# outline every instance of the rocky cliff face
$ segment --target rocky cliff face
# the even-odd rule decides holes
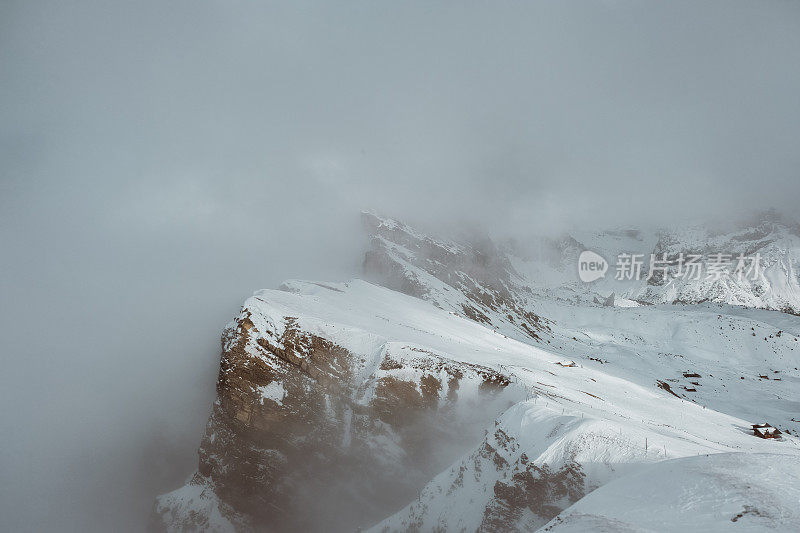
[[[522,393],[509,393],[510,378],[492,368],[452,360],[424,348],[388,342],[342,325],[334,335],[271,306],[264,294],[248,299],[238,318],[225,329],[216,401],[200,446],[198,471],[184,488],[159,498],[153,523],[156,529],[304,531],[354,530],[370,517],[374,522],[393,511],[398,501],[410,500],[421,486],[452,459],[453,440],[474,431],[487,421],[467,408],[470,403],[491,417]],[[337,343],[337,335],[348,337],[350,347]],[[297,286],[284,286],[286,292]]]

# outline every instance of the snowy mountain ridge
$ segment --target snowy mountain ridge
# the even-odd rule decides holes
[[[586,285],[579,282],[576,274],[579,254],[586,249],[602,255],[612,266],[605,277],[588,285],[589,289],[607,297],[612,293],[623,298],[647,304],[717,302],[800,314],[800,226],[770,211],[750,217],[746,223],[732,224],[683,224],[672,228],[650,229],[622,229],[610,231],[574,231],[557,240],[543,239],[535,252],[520,253],[511,246],[509,254],[515,267],[525,274],[530,285],[544,290],[568,287],[579,292],[587,290]],[[632,279],[619,274],[619,257],[624,254],[636,256],[641,263],[641,277]],[[717,278],[706,270],[717,260],[724,261],[725,274]],[[691,270],[692,256],[704,270]],[[649,277],[651,256],[658,264]],[[757,268],[752,268],[757,259]]]
[[[524,257],[490,241],[454,242],[429,237],[395,221],[368,214],[363,219],[373,238],[364,261],[365,277],[380,284],[357,280],[341,283],[286,282],[279,290],[257,291],[225,331],[217,399],[201,445],[199,468],[183,488],[157,498],[153,525],[168,530],[350,531],[363,526],[379,531],[573,531],[587,530],[674,531],[689,523],[704,530],[800,529],[799,460],[800,319],[793,314],[713,302],[627,306],[593,302],[604,291],[566,279],[570,255],[581,248],[577,237],[561,248],[555,261]],[[737,239],[791,261],[796,248],[781,248],[793,238],[777,227],[757,238]],[[749,424],[768,421],[784,432],[780,440],[764,440],[754,436]],[[592,246],[638,242],[651,246],[641,234],[623,233],[592,241]],[[531,272],[548,270],[548,283],[531,280]],[[692,509],[693,523],[675,515],[679,509]]]

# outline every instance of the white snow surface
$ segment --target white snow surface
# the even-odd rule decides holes
[[[793,455],[725,453],[697,456],[665,461],[638,469],[595,490],[556,517],[540,530],[562,533],[580,533],[588,531],[614,532],[687,531],[800,531],[800,464]]]
[[[800,238],[797,228],[767,221],[757,226],[728,232],[689,227],[669,232],[622,231],[575,234],[547,261],[508,256],[513,266],[512,281],[526,290],[514,293],[518,305],[542,318],[536,337],[528,334],[508,312],[485,308],[488,326],[462,316],[469,297],[414,263],[414,251],[378,236],[390,258],[426,291],[423,300],[360,280],[338,283],[286,281],[279,290],[260,290],[245,302],[241,312],[256,325],[245,349],[254,357],[266,357],[258,337],[279,348],[286,325],[329,340],[357,355],[354,380],[363,404],[371,400],[376,381],[387,374],[416,383],[437,367],[424,361],[446,361],[489,367],[512,380],[503,397],[509,408],[486,427],[485,439],[428,482],[413,502],[397,502],[397,512],[376,524],[362,524],[372,531],[477,531],[497,501],[495,486],[514,484],[514,475],[531,465],[557,470],[577,463],[584,477],[581,499],[549,502],[561,511],[552,519],[525,509],[509,526],[521,531],[655,531],[800,530],[800,370],[800,317],[764,308],[800,310]],[[750,283],[670,282],[662,286],[606,279],[587,285],[576,281],[574,258],[583,249],[592,249],[609,259],[620,252],[649,254],[657,249],[669,252],[760,251],[765,267],[762,277]],[[208,528],[224,530],[236,527],[203,479],[159,498],[159,507],[185,517],[210,516]],[[460,408],[479,411],[481,377],[466,372],[458,389]],[[768,440],[755,437],[750,424],[766,422],[782,431],[782,439]],[[283,402],[285,392],[277,381],[260,388],[262,401]],[[420,240],[431,238],[388,219],[381,224]],[[379,366],[386,355],[405,364],[386,372]],[[449,250],[463,250],[458,243],[436,241]],[[349,428],[341,445],[350,446]],[[614,292],[613,305],[601,301]]]
[[[687,505],[682,498],[692,499],[690,489],[711,501],[725,500],[724,511],[703,513],[705,531],[759,523],[794,524],[787,498],[764,494],[774,477],[788,498],[798,490],[796,471],[780,466],[800,460],[800,443],[791,433],[772,441],[753,437],[750,424],[766,420],[780,429],[798,430],[799,396],[800,319],[787,314],[722,305],[619,307],[586,306],[550,300],[537,302],[535,311],[553,320],[553,333],[541,341],[515,339],[516,330],[491,329],[422,300],[359,280],[330,284],[290,281],[280,290],[260,290],[243,305],[259,331],[281,332],[286,317],[293,317],[301,329],[328,339],[362,356],[359,381],[372,382],[379,374],[378,364],[387,349],[396,357],[419,357],[420,349],[450,360],[488,366],[511,377],[515,388],[527,391],[528,400],[516,403],[488,429],[488,443],[498,427],[515,440],[516,449],[505,458],[512,464],[524,453],[532,462],[557,468],[568,460],[579,462],[585,472],[589,503],[592,490],[615,482],[635,494],[637,480],[650,480],[657,495],[631,503],[618,491],[595,492],[621,513],[598,514],[575,503],[561,522],[550,522],[554,528],[585,528],[606,519],[605,527],[618,522],[633,530],[673,531],[665,505]],[[458,490],[449,490],[458,471],[472,457],[468,454],[434,479],[422,490],[419,498],[373,528],[401,532],[412,519],[424,529],[476,529],[493,497],[494,481],[507,479],[510,471],[473,472]],[[756,478],[752,497],[743,489],[734,500],[725,495],[739,482],[724,476],[727,466],[751,461],[762,466],[747,471],[747,479]],[[718,484],[692,485],[690,474],[699,476],[696,456],[719,456],[715,463]],[[751,511],[731,522],[744,505],[759,509],[760,516]],[[638,509],[636,517],[622,512],[631,505]],[[654,508],[651,522],[644,521],[649,505]],[[658,382],[667,383],[675,394],[658,387]],[[680,488],[685,469],[688,489]],[[574,360],[576,368],[557,365]],[[529,517],[527,524],[543,525]]]
[[[527,283],[539,289],[540,294],[596,293],[605,296],[615,293],[617,306],[630,306],[634,302],[661,303],[710,301],[757,308],[780,310],[788,309],[800,315],[800,226],[765,215],[748,225],[726,225],[722,228],[689,224],[667,229],[598,231],[572,231],[557,252],[550,250],[550,261],[542,260],[540,252],[538,259],[512,257],[512,261]],[[728,255],[734,270],[739,254],[749,259],[759,255],[759,268],[756,274],[745,271],[741,278],[735,274],[717,279],[708,279],[705,270],[697,280],[694,276],[677,276],[661,285],[651,285],[646,280],[651,253],[659,257],[666,253],[671,259],[681,254],[699,254],[704,262],[717,253]],[[609,269],[604,278],[588,284],[577,282],[577,255],[587,249],[600,254],[609,262]],[[616,279],[615,264],[620,253],[640,255],[643,263],[641,279]],[[672,266],[670,278],[676,274],[677,266]],[[744,268],[751,266],[748,259]]]
[[[283,400],[286,392],[281,382],[274,381],[258,388],[262,401],[266,400],[270,400],[280,405],[282,405]]]
[[[156,501],[154,512],[162,517],[163,522],[166,526],[169,533],[185,531],[205,531],[215,533],[223,533],[248,527],[246,523],[237,521],[234,517],[238,515],[225,504],[220,502],[215,492],[213,482],[196,474],[187,484],[176,490],[158,497]]]

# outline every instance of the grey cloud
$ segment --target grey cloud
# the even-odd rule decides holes
[[[0,7],[0,283],[2,294],[2,426],[10,429],[1,450],[1,529],[106,529],[120,523],[139,530],[153,495],[177,485],[195,464],[193,452],[213,395],[219,331],[250,291],[291,278],[343,279],[357,274],[362,245],[356,212],[365,206],[431,226],[473,225],[516,236],[578,224],[628,224],[773,206],[792,212],[800,194],[798,137],[800,124],[800,4],[792,2],[395,2],[45,2],[5,1]]]

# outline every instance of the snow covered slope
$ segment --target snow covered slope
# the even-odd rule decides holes
[[[592,531],[636,532],[653,531],[800,531],[800,466],[795,457],[786,455],[728,453],[696,456],[661,462],[637,471],[605,485],[579,501],[550,522],[541,530],[565,533]]]
[[[800,315],[800,225],[768,211],[743,223],[682,225],[654,230],[640,229],[623,229],[611,231],[574,231],[559,240],[542,239],[532,252],[522,253],[518,247],[507,250],[511,262],[517,271],[522,273],[528,285],[538,288],[537,295],[547,294],[558,287],[560,296],[566,291],[581,293],[591,291],[607,296],[613,293],[626,299],[644,303],[701,303],[707,301],[782,311]],[[585,249],[601,254],[611,265],[605,277],[589,284],[579,283],[577,275],[578,256]],[[636,255],[641,262],[641,275],[629,279],[618,271],[620,254]],[[721,260],[728,274],[718,277],[709,274],[708,265]],[[658,263],[652,278],[648,279],[651,254],[659,261],[666,256],[666,263]],[[692,256],[703,266],[698,272],[687,264]],[[750,270],[756,256],[759,264],[755,270]],[[739,257],[745,260],[739,265]]]
[[[647,464],[669,458],[730,451],[798,453],[797,443],[791,435],[779,442],[765,441],[748,434],[748,423],[764,418],[789,430],[787,417],[800,374],[789,368],[781,351],[797,337],[784,332],[770,365],[781,368],[782,382],[768,381],[789,389],[766,394],[755,376],[739,379],[743,368],[761,365],[762,345],[726,358],[731,332],[719,329],[720,315],[701,310],[686,322],[694,325],[676,336],[677,327],[666,328],[656,315],[663,311],[648,308],[658,326],[635,334],[626,330],[603,339],[604,351],[593,351],[601,330],[645,321],[615,313],[643,313],[642,309],[591,308],[582,320],[596,322],[583,341],[546,350],[508,337],[485,326],[415,298],[358,280],[343,284],[287,283],[283,291],[260,291],[246,302],[236,328],[250,327],[246,349],[250,358],[271,361],[267,345],[287,347],[287,329],[331,342],[357,357],[350,371],[353,386],[349,426],[331,407],[330,420],[336,446],[363,451],[362,445],[380,450],[381,460],[390,463],[408,452],[390,423],[380,438],[358,429],[371,423],[355,424],[360,408],[387,409],[388,421],[402,405],[382,401],[381,382],[388,377],[410,383],[420,401],[425,398],[426,377],[434,384],[433,405],[445,405],[449,400],[474,410],[481,388],[493,382],[508,390],[503,397],[515,405],[488,426],[487,436],[422,490],[416,501],[377,529],[407,530],[413,522],[423,531],[438,526],[503,530],[517,527],[522,530],[540,525],[585,494],[632,469],[632,465]],[[711,359],[718,388],[731,390],[723,401],[725,414],[707,407],[678,386],[673,387],[685,400],[658,386],[659,379],[684,379],[681,374],[700,367],[704,373]],[[284,378],[283,397],[263,396],[269,384],[252,387],[261,404],[288,411],[289,416],[310,416],[292,396],[306,394],[305,386],[294,392],[290,379]],[[228,475],[228,447],[207,452],[217,464],[200,482],[206,486],[224,484],[226,477],[213,474],[216,467]],[[684,338],[682,346],[705,344],[703,351],[655,355],[670,338]],[[654,362],[634,355],[630,345],[647,344],[649,334]],[[161,499],[161,514],[167,518],[175,508],[180,492]],[[578,329],[562,328],[555,322],[553,339],[564,339]],[[221,439],[225,424],[211,424],[211,440]],[[567,367],[556,364],[570,356],[579,366]],[[742,339],[753,338],[743,325],[739,330]],[[761,325],[749,318],[737,317],[748,324]],[[590,352],[607,363],[588,359]],[[450,381],[460,373],[458,388]],[[258,425],[253,412],[247,423]],[[738,418],[743,412],[760,418]],[[229,522],[247,523],[238,516]],[[539,490],[544,496],[529,500]]]
[[[371,237],[371,247],[364,259],[364,272],[367,279],[389,288],[427,300],[438,307],[449,310],[495,329],[499,327],[527,339],[540,340],[540,335],[549,329],[548,321],[532,311],[531,300],[532,292],[526,281],[514,268],[509,257],[487,237],[456,242],[424,235],[397,221],[366,212],[362,216],[362,220]]]
[[[374,239],[364,264],[369,277],[389,288],[358,279],[345,283],[286,282],[279,290],[257,291],[225,331],[217,398],[200,450],[199,468],[184,487],[157,499],[154,524],[168,530],[351,531],[360,526],[376,531],[409,531],[656,530],[693,529],[669,514],[674,509],[691,509],[704,530],[771,526],[795,530],[800,486],[795,465],[800,457],[800,317],[781,312],[721,304],[619,306],[593,303],[591,289],[529,282],[524,267],[535,263],[514,258],[492,244],[455,243],[428,237],[398,223],[368,215]],[[779,441],[755,438],[749,425],[767,421],[784,432]]]
[[[226,328],[216,402],[201,445],[199,469],[185,487],[157,499],[155,523],[168,530],[203,529],[238,524],[237,529],[269,527],[273,530],[352,530],[368,517],[377,520],[414,494],[419,487],[479,437],[485,422],[526,396],[526,391],[499,370],[496,341],[503,336],[419,299],[357,280],[344,284],[287,282],[281,290],[262,290],[246,301],[238,318]],[[528,346],[515,342],[510,348],[522,355]]]

